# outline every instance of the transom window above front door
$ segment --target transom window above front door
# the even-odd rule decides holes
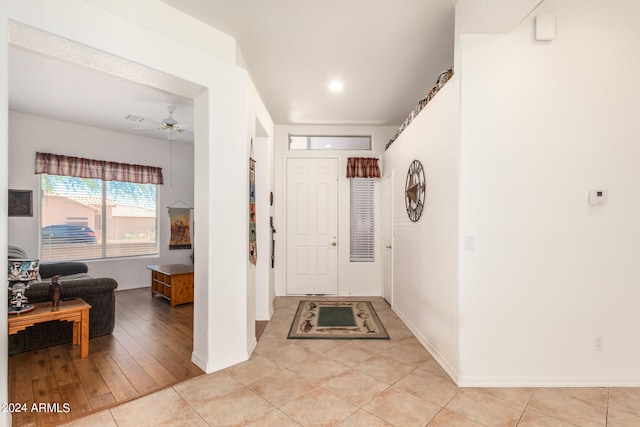
[[[371,136],[329,136],[307,135],[289,135],[289,149],[292,150],[372,150],[371,141]]]

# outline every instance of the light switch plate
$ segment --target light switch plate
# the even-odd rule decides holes
[[[465,236],[465,250],[469,251],[473,251],[475,248],[475,237],[473,236]]]

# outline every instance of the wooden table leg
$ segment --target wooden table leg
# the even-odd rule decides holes
[[[80,335],[80,322],[73,322],[73,328],[72,343],[74,346],[79,344],[81,342],[79,341]]]
[[[88,357],[89,351],[89,309],[88,308],[81,310],[80,338],[80,342],[81,358],[85,358]]]

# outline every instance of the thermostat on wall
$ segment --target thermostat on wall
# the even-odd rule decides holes
[[[601,189],[593,189],[589,191],[589,204],[594,205],[603,205],[607,203],[607,190]]]

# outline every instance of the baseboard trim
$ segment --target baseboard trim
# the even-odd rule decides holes
[[[457,371],[437,350],[425,337],[423,337],[416,327],[411,323],[403,313],[392,306],[391,308],[418,340],[452,379],[459,386],[459,375]]]
[[[574,377],[516,377],[474,376],[459,376],[457,384],[460,387],[566,387],[640,387],[640,378]]]
[[[219,371],[238,364],[247,361],[249,357],[247,356],[233,358],[225,362],[216,364],[206,361],[202,358],[192,353],[192,362],[195,364],[207,374]]]
[[[254,336],[249,344],[247,352],[248,354],[247,361],[249,357],[250,358],[257,345],[257,340]]]
[[[408,319],[404,316],[402,312],[393,307],[392,309],[425,348],[429,352],[456,384],[459,387],[580,387],[640,387],[640,378],[616,377],[579,377],[557,376],[541,376],[537,377],[527,376],[514,376],[510,377],[500,376],[470,376],[460,375],[434,347],[425,339]]]
[[[191,361],[196,365],[202,370],[206,372],[207,372],[207,364],[206,360],[194,352],[192,352],[192,354]]]

